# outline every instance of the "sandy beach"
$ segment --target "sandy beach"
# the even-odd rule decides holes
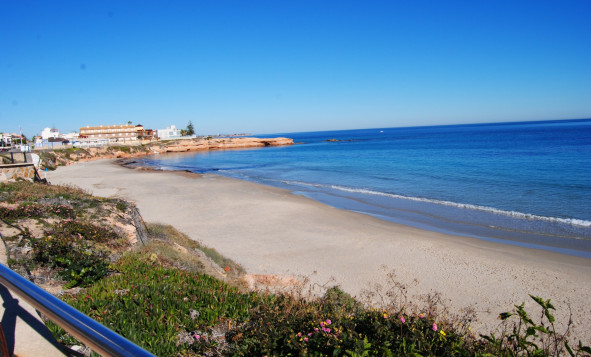
[[[559,321],[567,321],[570,307],[574,324],[573,335],[591,343],[585,332],[591,323],[591,260],[547,252],[437,233],[395,224],[364,215],[333,208],[283,190],[215,175],[198,175],[134,170],[115,165],[112,160],[101,160],[62,167],[46,175],[51,184],[66,184],[78,186],[98,196],[119,197],[135,202],[146,221],[168,224],[211,247],[240,264],[251,274],[267,274],[291,276],[309,276],[312,282],[324,284],[332,280],[354,296],[376,284],[386,284],[386,272],[394,271],[399,282],[411,284],[415,279],[419,282],[410,288],[409,296],[439,291],[449,309],[456,312],[473,305],[478,315],[472,329],[478,332],[489,332],[498,326],[497,315],[523,302],[532,307],[528,293],[552,300],[558,310],[555,315]]]

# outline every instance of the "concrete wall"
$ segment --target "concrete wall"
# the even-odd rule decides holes
[[[0,182],[4,182],[10,180],[22,179],[27,180],[33,181],[35,174],[35,166],[31,163],[24,163],[20,164],[16,164],[0,165]]]

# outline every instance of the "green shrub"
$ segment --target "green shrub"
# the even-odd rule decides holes
[[[101,227],[91,223],[79,220],[66,219],[53,225],[51,234],[63,236],[68,236],[72,238],[79,238],[94,242],[103,243],[108,243],[111,245],[117,245],[119,242],[119,237],[117,233],[107,228]]]
[[[75,210],[71,207],[66,205],[50,205],[31,203],[24,203],[15,208],[0,207],[0,216],[4,219],[11,221],[30,218],[39,218],[53,216],[64,218],[75,218],[76,214]]]
[[[124,201],[119,201],[116,203],[116,207],[119,211],[124,212],[125,212],[129,204]]]
[[[231,342],[232,354],[236,356],[271,355],[285,356],[289,355],[352,356],[423,355],[428,356],[458,356],[471,355],[470,340],[456,333],[447,320],[436,321],[435,317],[427,313],[414,316],[406,314],[402,311],[393,313],[385,310],[363,309],[359,304],[338,288],[330,288],[323,298],[310,301],[286,295],[279,296],[270,304],[260,305],[252,312],[253,316],[248,322],[228,333],[228,338]]]
[[[20,206],[16,208],[0,207],[0,216],[3,219],[11,222],[18,219],[28,218],[30,217],[32,218],[42,216],[43,212],[39,208],[30,206],[24,207]]]
[[[68,282],[66,288],[77,286],[86,286],[102,278],[107,275],[109,263],[107,257],[107,253],[101,250],[95,249],[82,239],[73,237],[67,234],[55,233],[44,238],[31,238],[33,253],[33,261],[40,265],[57,268],[57,274],[63,279]]]
[[[551,311],[556,309],[549,300],[545,300],[537,296],[529,295],[541,308],[541,317],[539,323],[533,320],[524,308],[524,302],[520,305],[515,305],[513,312],[504,312],[499,315],[500,319],[507,322],[511,319],[516,320],[507,332],[505,329],[498,338],[493,334],[480,336],[489,343],[485,346],[489,352],[499,356],[559,356],[568,354],[571,356],[587,356],[591,355],[591,347],[583,345],[581,340],[574,349],[569,345],[567,340],[569,323],[566,332],[560,333],[556,330],[555,319]]]
[[[109,263],[107,251],[97,247],[94,243],[102,243],[108,245],[115,246],[119,244],[120,240],[117,234],[108,229],[97,226],[91,223],[76,220],[66,219],[53,224],[49,230],[45,231],[45,236],[41,238],[30,238],[32,249],[31,261],[36,264],[55,268],[58,275],[67,282],[66,288],[77,286],[87,286],[107,275]],[[68,210],[62,211],[63,207],[57,205],[56,214],[62,213],[66,215],[73,214]]]

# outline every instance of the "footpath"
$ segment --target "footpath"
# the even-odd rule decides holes
[[[24,357],[37,357],[42,356],[46,357],[63,356],[67,356],[60,350],[60,346],[53,336],[43,323],[37,311],[15,293],[0,285],[0,296],[2,300],[2,304],[0,307],[1,325],[3,330],[8,350],[9,356]],[[0,263],[7,265],[7,256],[4,244],[0,241]],[[0,354],[3,354],[1,347]]]

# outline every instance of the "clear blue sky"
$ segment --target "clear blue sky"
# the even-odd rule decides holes
[[[591,0],[522,1],[425,1],[417,0],[395,1],[248,0],[168,1],[53,1],[1,0],[0,5],[0,131],[18,132],[20,126],[29,137],[52,125],[63,132],[78,131],[79,126],[133,122],[155,129],[173,124],[184,128],[191,119],[198,134],[234,133],[239,132],[264,133],[527,120],[590,118],[591,114]]]

